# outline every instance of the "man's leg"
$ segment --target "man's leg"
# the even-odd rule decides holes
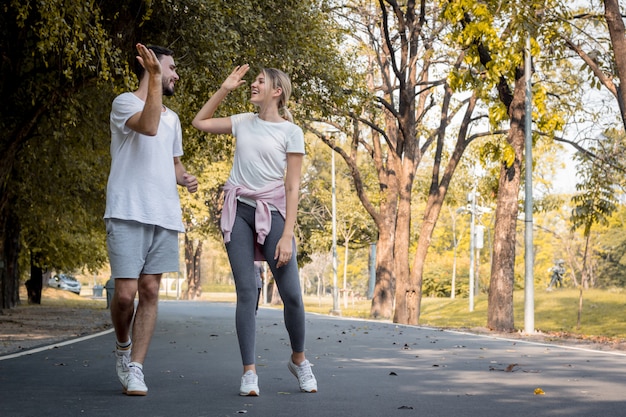
[[[116,337],[116,371],[120,382],[126,393],[128,382],[129,364],[131,360],[131,347],[130,331],[134,314],[134,301],[137,290],[137,279],[129,279],[117,278],[113,297],[110,306],[110,311]]]
[[[118,342],[123,343],[130,340],[130,331],[134,313],[134,301],[137,290],[137,279],[118,278],[115,282],[114,296],[111,301],[110,310],[112,321],[115,331],[116,337]]]
[[[162,274],[142,274],[138,281],[138,288],[139,298],[132,330],[132,336],[133,346],[130,361],[143,364],[155,329],[157,317],[160,282]]]
[[[129,283],[127,279],[117,280],[123,282],[120,294],[139,294],[137,307],[132,322],[132,349],[128,360],[127,373],[120,377],[126,394],[134,396],[147,396],[148,389],[144,380],[143,365],[155,327],[157,315],[158,296],[161,274],[141,274],[138,280],[133,280],[134,285]],[[120,331],[118,337],[124,337],[124,333]],[[134,296],[130,302],[134,307]],[[129,301],[120,295],[120,299],[124,300]],[[128,318],[123,313],[119,315]],[[134,287],[134,291],[130,290]]]

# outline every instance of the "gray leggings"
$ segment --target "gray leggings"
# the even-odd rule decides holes
[[[226,247],[235,282],[237,298],[236,311],[236,327],[243,366],[255,364],[256,310],[259,291],[255,277],[254,262],[254,250],[256,238],[255,227],[255,208],[239,201],[230,240]],[[275,249],[284,229],[284,220],[278,212],[272,210],[272,226],[261,249],[273,275],[284,305],[284,321],[290,340],[292,351],[297,352],[304,352],[305,330],[305,320],[304,307],[301,294],[298,268],[296,259],[295,240],[293,256],[288,264],[277,269],[274,257]]]

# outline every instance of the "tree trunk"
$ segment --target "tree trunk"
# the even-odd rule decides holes
[[[441,211],[445,197],[449,188],[451,180],[457,167],[468,144],[467,137],[468,131],[477,100],[474,93],[469,102],[457,138],[454,151],[451,155],[445,168],[444,173],[440,176],[444,139],[446,135],[447,124],[442,122],[438,134],[438,141],[430,189],[425,211],[419,234],[416,252],[411,271],[411,281],[417,291],[416,319],[414,324],[419,324],[419,318],[421,310],[423,275],[428,249],[431,243],[432,235]],[[447,86],[442,115],[447,115],[448,107],[451,91]],[[456,269],[456,236],[454,236],[455,264]],[[454,298],[454,280],[453,282],[451,298]],[[453,280],[456,272],[453,270]]]
[[[513,99],[509,107],[510,127],[507,140],[514,152],[514,160],[510,166],[504,161],[501,166],[497,202],[494,236],[494,245],[488,303],[488,327],[494,330],[505,331],[514,331],[513,298],[516,231],[518,208],[518,199],[521,180],[521,172],[525,137],[524,128],[525,104],[525,77],[520,76],[516,79]]]
[[[282,305],[282,299],[281,297],[275,280],[273,280],[272,291],[270,304],[273,305],[277,306],[278,305]]]
[[[370,314],[374,318],[391,318],[393,313],[394,281],[393,244],[393,220],[395,216],[390,219],[385,217],[384,222],[384,226],[379,226],[379,239],[377,243],[376,260],[376,279]]]
[[[28,304],[41,304],[42,293],[43,283],[43,273],[42,269],[34,264],[31,259],[31,274],[30,278],[26,283],[28,299]]]
[[[408,176],[404,175],[401,180],[399,204],[398,205],[395,238],[394,259],[396,282],[394,323],[410,324],[416,325],[418,321],[418,314],[417,310],[421,289],[415,285],[410,278],[409,261],[409,254],[411,223],[411,201],[412,175]],[[408,159],[404,164],[411,165],[408,170],[413,170],[414,166]]]
[[[583,292],[586,287],[588,280],[588,272],[587,274],[588,266],[588,258],[590,242],[591,234],[592,233],[588,232],[585,241],[585,245],[583,258],[583,262],[581,282],[579,293],[579,299],[577,317],[577,329],[580,329],[582,317],[583,301]]]
[[[348,308],[348,300],[347,302],[348,294],[347,275],[347,271],[349,263],[349,245],[350,239],[344,236],[344,254],[343,287],[343,292],[344,308]]]
[[[187,287],[183,295],[183,299],[191,300],[199,298],[202,292],[201,285],[201,263],[200,265],[203,245],[203,241],[195,241],[189,238],[185,234],[185,265],[187,276]]]
[[[202,293],[201,280],[201,258],[203,251],[203,241],[200,240],[197,245],[194,253],[193,260],[193,288],[194,290],[192,294],[192,299],[199,299]]]
[[[611,40],[618,79],[621,81],[617,90],[617,98],[625,130],[626,128],[626,31],[623,18],[622,18],[619,5],[617,0],[604,0],[605,8],[605,17]]]
[[[0,309],[10,309],[19,304],[19,275],[18,266],[19,244],[19,226],[10,209],[7,209],[7,205],[3,205],[0,211],[0,231],[2,232],[0,236]]]

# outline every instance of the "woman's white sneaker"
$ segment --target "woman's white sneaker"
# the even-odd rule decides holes
[[[245,372],[241,379],[240,394],[242,396],[260,396],[260,391],[258,385],[258,377],[253,371],[249,370]]]
[[[288,367],[291,372],[298,380],[301,391],[306,392],[313,393],[317,392],[317,382],[315,377],[312,372],[311,365],[307,359],[299,365],[294,364],[291,358],[288,363]]]

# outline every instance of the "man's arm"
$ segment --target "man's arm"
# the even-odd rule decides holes
[[[186,172],[186,170],[181,161],[179,157],[174,157],[174,164],[176,176],[177,184],[186,187],[189,192],[193,193],[197,191],[198,187],[198,182],[196,177]]]
[[[156,136],[160,121],[162,109],[162,74],[161,65],[154,52],[141,44],[136,45],[139,55],[137,58],[146,71],[142,82],[145,82],[145,77],[148,78],[147,94],[143,110],[133,115],[126,123],[127,127],[139,133],[150,136]]]

